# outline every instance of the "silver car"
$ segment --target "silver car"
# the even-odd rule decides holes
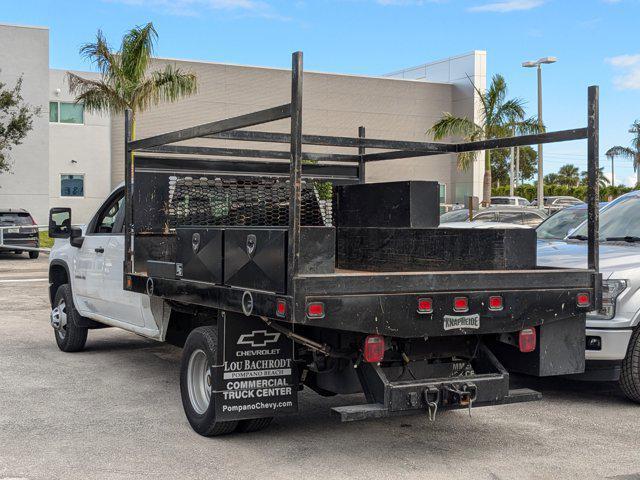
[[[603,310],[591,312],[587,317],[586,344],[587,370],[582,378],[597,380],[618,380],[622,389],[628,398],[640,404],[640,191],[634,191],[620,197],[609,204],[600,214],[600,269],[603,276]],[[562,242],[538,243],[538,265],[545,266],[586,268],[587,258],[587,226],[585,221]]]
[[[529,227],[534,228],[547,218],[547,214],[543,211],[536,209],[525,207],[502,206],[498,207],[491,206],[474,212],[473,217],[473,221],[482,222],[495,222],[522,225]],[[457,210],[442,214],[440,218],[440,225],[455,222],[463,222],[469,220],[469,210]]]

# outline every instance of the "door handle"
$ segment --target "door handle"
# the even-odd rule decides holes
[[[104,253],[104,248],[102,247],[98,247],[94,249],[96,253],[102,253],[100,254]]]

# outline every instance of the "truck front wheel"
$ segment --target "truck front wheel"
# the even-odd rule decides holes
[[[621,373],[619,381],[621,388],[627,397],[635,402],[640,403],[640,325],[634,331],[630,341],[625,359],[623,360]]]
[[[78,326],[78,320],[80,315],[74,307],[70,285],[64,284],[57,289],[51,314],[51,324],[54,329],[55,340],[60,350],[64,352],[77,352],[83,350],[86,343],[88,328]]]
[[[188,336],[183,349],[181,364],[180,385],[183,407],[188,420],[194,430],[202,436],[216,436],[230,433],[234,431],[238,425],[238,421],[217,421],[216,416],[214,398],[212,398],[213,380],[210,370],[210,366],[215,364],[216,354],[218,343],[216,326],[207,326],[194,329]]]

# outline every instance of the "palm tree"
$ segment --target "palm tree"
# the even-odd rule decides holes
[[[545,185],[561,184],[560,183],[560,178],[558,174],[556,173],[550,173],[546,175],[545,175],[543,180]]]
[[[640,120],[636,120],[631,126],[629,130],[634,136],[631,142],[631,147],[617,146],[612,147],[606,152],[606,156],[613,160],[617,156],[621,156],[632,160],[634,169],[637,173],[637,184],[640,184]]]
[[[580,181],[580,172],[579,168],[574,165],[570,164],[566,164],[561,167],[558,171],[559,183],[569,186],[577,186]]]
[[[96,65],[101,75],[100,80],[89,80],[72,73],[67,73],[70,91],[76,95],[76,102],[83,102],[87,110],[97,112],[107,111],[116,114],[121,114],[127,109],[132,110],[132,135],[135,139],[135,126],[136,114],[164,101],[172,102],[195,93],[197,89],[197,79],[193,73],[183,71],[172,65],[167,65],[162,69],[150,70],[150,62],[158,36],[152,22],[142,26],[136,26],[124,35],[119,50],[114,52],[109,46],[102,32],[98,30],[95,43],[87,43],[81,47],[80,54]]]
[[[599,186],[601,189],[604,188],[611,183],[609,179],[605,176],[604,167],[600,167],[597,172]],[[586,186],[588,182],[588,171],[583,171],[581,174],[581,179],[580,183]]]
[[[465,117],[457,117],[445,111],[443,116],[427,133],[431,133],[436,141],[447,137],[458,136],[470,141],[507,137],[515,133],[521,134],[534,133],[540,131],[537,119],[531,118],[525,118],[524,101],[518,98],[506,100],[507,88],[506,82],[501,75],[494,75],[489,88],[482,92],[471,82],[481,101],[481,117],[479,123]],[[485,168],[483,184],[483,203],[489,204],[491,195],[491,150],[485,150]],[[475,152],[466,152],[458,154],[458,169],[467,171],[475,157]]]

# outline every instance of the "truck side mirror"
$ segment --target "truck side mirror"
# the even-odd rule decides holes
[[[51,208],[49,214],[49,225],[48,234],[50,238],[70,238],[71,234],[71,209],[66,207]]]
[[[71,246],[78,248],[81,248],[83,244],[84,238],[82,234],[82,229],[78,227],[71,227],[70,234],[70,242]]]

